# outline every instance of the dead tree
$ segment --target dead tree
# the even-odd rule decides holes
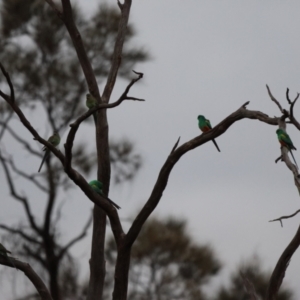
[[[30,123],[18,105],[18,99],[15,99],[13,85],[3,65],[0,66],[10,88],[10,95],[0,91],[0,95],[10,106],[21,122],[38,142],[47,147],[61,163],[67,176],[80,188],[90,201],[95,204],[93,216],[94,220],[93,228],[92,251],[90,263],[90,276],[88,296],[87,300],[101,299],[105,274],[104,246],[106,215],[109,219],[117,248],[117,259],[115,268],[113,300],[127,300],[128,277],[131,248],[138,236],[144,224],[159,203],[167,185],[169,176],[173,168],[182,156],[188,152],[225,133],[228,128],[238,121],[245,119],[254,119],[267,124],[284,128],[287,119],[300,130],[300,126],[293,113],[293,107],[298,97],[292,102],[288,99],[290,106],[290,112],[283,109],[268,89],[271,98],[279,107],[281,116],[273,118],[259,111],[247,110],[248,101],[234,112],[228,116],[211,130],[188,141],[179,146],[180,139],[177,140],[159,173],[156,182],[148,199],[132,223],[127,233],[124,232],[117,210],[105,200],[102,196],[95,193],[72,163],[73,155],[73,144],[78,129],[81,123],[94,113],[97,113],[98,119],[96,127],[96,139],[98,163],[98,180],[103,182],[105,195],[109,194],[110,174],[110,160],[109,156],[107,110],[120,105],[126,100],[143,101],[142,99],[127,95],[135,83],[142,78],[143,74],[136,72],[137,77],[130,82],[121,96],[114,102],[110,102],[111,95],[115,84],[122,57],[122,52],[132,0],[126,0],[122,3],[118,2],[121,13],[121,18],[110,68],[106,84],[102,93],[100,93],[97,81],[91,64],[86,53],[82,38],[74,22],[70,0],[61,0],[61,6],[50,0],[45,0],[54,10],[65,25],[71,38],[90,93],[97,99],[98,105],[92,109],[79,116],[75,122],[71,123],[66,142],[64,145],[65,151],[61,152],[40,136],[36,130]],[[266,300],[274,299],[280,286],[289,261],[294,252],[298,248],[300,231],[298,231],[296,236],[283,254],[276,267],[271,278],[268,292]],[[300,181],[298,171],[288,157],[286,149],[282,148],[281,158],[293,173],[295,183],[298,189]],[[249,292],[255,300],[255,290],[247,283]]]

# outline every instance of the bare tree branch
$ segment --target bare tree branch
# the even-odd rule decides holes
[[[287,102],[289,103],[290,107],[290,112],[282,108],[280,104],[272,94],[268,86],[269,85],[266,85],[269,95],[272,101],[274,101],[279,108],[283,115],[282,117],[282,121],[284,121],[287,116],[290,120],[292,124],[294,124],[297,129],[300,130],[300,124],[295,118],[293,114],[293,109],[296,102],[299,97],[299,93],[297,93],[297,95],[293,101],[293,103],[290,99],[289,96],[289,90],[287,87],[286,96]]]
[[[111,66],[107,80],[102,97],[103,103],[108,103],[113,89],[114,87],[119,68],[121,63],[123,46],[125,39],[128,22],[132,0],[125,0],[122,5],[118,0],[118,4],[121,11],[121,17],[120,21],[114,49]]]
[[[144,101],[144,99],[141,99],[132,97],[128,97],[128,92],[129,92],[131,87],[138,81],[142,78],[143,78],[143,73],[137,72],[133,70],[134,73],[138,75],[138,77],[134,79],[132,79],[130,83],[128,85],[123,93],[120,97],[117,102],[120,101],[122,101],[128,99],[133,100]]]
[[[270,90],[268,85],[266,85],[268,92],[269,95],[272,101],[275,102],[275,103],[278,107],[281,113],[284,114],[284,112],[282,106],[280,104],[272,94]]]
[[[286,97],[288,104],[290,104],[291,106],[292,103],[289,97],[289,88],[287,88],[286,93]]]
[[[294,110],[294,106],[299,97],[300,94],[298,92],[297,95],[293,101],[290,106],[290,118],[291,122],[295,125],[298,130],[300,130],[300,123],[295,119],[293,111]]]
[[[180,140],[180,136],[177,141],[173,147],[171,151],[171,154],[176,150]]]
[[[63,9],[63,13],[58,12],[55,10],[64,23],[68,31],[73,43],[75,49],[77,54],[78,59],[84,74],[90,93],[95,96],[97,100],[101,99],[98,86],[95,75],[89,60],[85,49],[82,40],[81,36],[75,24],[73,17],[72,9],[71,5],[70,0],[61,0]],[[47,1],[52,8],[54,7],[51,4],[49,0]]]
[[[35,244],[41,245],[41,242],[25,233],[23,230],[19,229],[12,228],[3,224],[0,224],[0,228],[8,232],[13,234],[17,234],[19,235],[29,242]]]
[[[282,155],[281,155],[275,160],[275,164],[276,163],[281,160],[283,160],[282,157]]]
[[[266,300],[274,300],[277,298],[277,294],[280,287],[282,283],[287,268],[291,259],[291,258],[299,246],[300,244],[300,225],[296,233],[296,234],[290,243],[286,248],[279,259],[275,267],[271,276],[267,292]]]
[[[8,73],[0,62],[0,68],[2,72],[5,77],[10,89],[10,98],[13,104],[15,101],[15,96],[13,84],[12,85],[11,79]]]
[[[283,216],[279,218],[271,220],[268,222],[272,222],[279,221],[281,223],[281,227],[283,227],[283,225],[282,220],[285,219],[291,218],[298,214],[300,211],[300,209],[298,210],[294,213],[290,215],[286,216]]]
[[[35,272],[28,263],[25,263],[12,258],[9,259],[13,259],[14,265],[15,263],[16,268],[24,272],[24,273],[27,277],[32,283],[35,287],[42,300],[53,300],[46,286],[42,280]],[[4,257],[0,256],[0,264],[5,266],[12,267],[10,262]]]

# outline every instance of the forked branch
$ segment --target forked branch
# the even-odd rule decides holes
[[[255,288],[253,284],[247,277],[243,272],[240,272],[240,275],[243,281],[243,284],[248,295],[251,297],[250,300],[259,300],[259,299],[256,293]]]
[[[268,222],[272,222],[279,221],[281,225],[282,228],[283,226],[282,220],[284,219],[288,219],[293,217],[299,213],[300,211],[300,209],[298,210],[294,213],[290,215],[280,217],[276,219],[271,220]]]
[[[284,111],[278,100],[273,96],[268,85],[266,85],[266,87],[268,91],[268,93],[272,101],[275,102],[275,103],[278,107],[281,113],[284,114]]]
[[[73,143],[75,138],[75,136],[80,125],[83,121],[89,117],[94,113],[101,109],[108,109],[113,108],[121,104],[123,101],[128,100],[144,101],[144,99],[141,99],[132,97],[128,97],[128,93],[133,85],[143,77],[143,73],[132,71],[138,75],[138,77],[134,79],[132,79],[118,100],[113,103],[102,103],[91,109],[90,109],[78,118],[74,123],[70,124],[71,129],[70,130],[68,134],[66,142],[64,146],[65,148],[65,168],[66,172],[71,168],[72,154]]]

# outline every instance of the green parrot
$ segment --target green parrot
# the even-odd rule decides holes
[[[95,192],[99,194],[105,198],[107,200],[114,206],[118,209],[120,209],[120,206],[119,206],[107,197],[104,195],[102,190],[103,186],[102,182],[101,182],[97,180],[93,180],[89,182],[89,184]]]
[[[58,132],[56,131],[54,131],[53,135],[49,137],[48,142],[55,146],[55,147],[59,145],[60,141],[60,137]],[[50,155],[50,151],[45,145],[44,148],[41,150],[45,151],[45,153],[40,166],[38,171],[39,173],[45,161],[49,156]]]
[[[87,94],[86,95],[86,106],[90,109],[94,108],[97,104],[97,101],[94,96],[93,96],[89,93]],[[97,124],[97,112],[96,112],[93,114],[95,125]]]
[[[206,132],[212,129],[212,127],[209,120],[204,117],[203,115],[199,115],[198,118],[198,126],[202,132]],[[213,138],[212,141],[219,152],[221,152],[215,140]]]
[[[277,129],[276,131],[279,142],[282,146],[287,148],[290,152],[297,168],[298,168],[298,166],[294,157],[293,152],[292,154],[292,149],[295,150],[297,150],[293,144],[292,141],[287,133],[282,129]]]
[[[13,266],[17,269],[15,265],[8,255],[7,255],[8,253],[11,254],[10,250],[9,252],[0,242],[0,256],[4,256]]]

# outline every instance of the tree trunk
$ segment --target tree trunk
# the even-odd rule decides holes
[[[104,250],[106,227],[106,215],[103,210],[96,206],[95,205],[93,216],[93,231],[92,246],[90,264],[90,276],[87,300],[98,300],[102,299],[103,289],[105,277],[105,265]],[[110,180],[110,160],[109,153],[108,130],[108,125],[107,121],[106,110],[99,110],[97,116],[98,122],[96,130],[97,158],[98,156],[98,180],[102,181],[103,185],[103,191],[105,195],[108,195]]]
[[[60,288],[58,282],[58,267],[56,263],[52,263],[52,264],[49,269],[50,281],[50,292],[53,299],[58,300],[62,300]]]
[[[103,288],[104,284],[105,274],[104,246],[105,237],[106,221],[106,215],[103,210],[96,206],[94,206],[94,210],[93,217],[94,221],[93,225],[93,229],[92,246],[90,264],[90,277],[88,293],[87,300],[95,300],[102,299]]]
[[[113,300],[127,300],[128,282],[129,273],[130,261],[131,248],[129,249],[122,249],[122,248],[118,251],[118,255],[115,269],[115,273],[114,277],[115,281],[113,295]]]

